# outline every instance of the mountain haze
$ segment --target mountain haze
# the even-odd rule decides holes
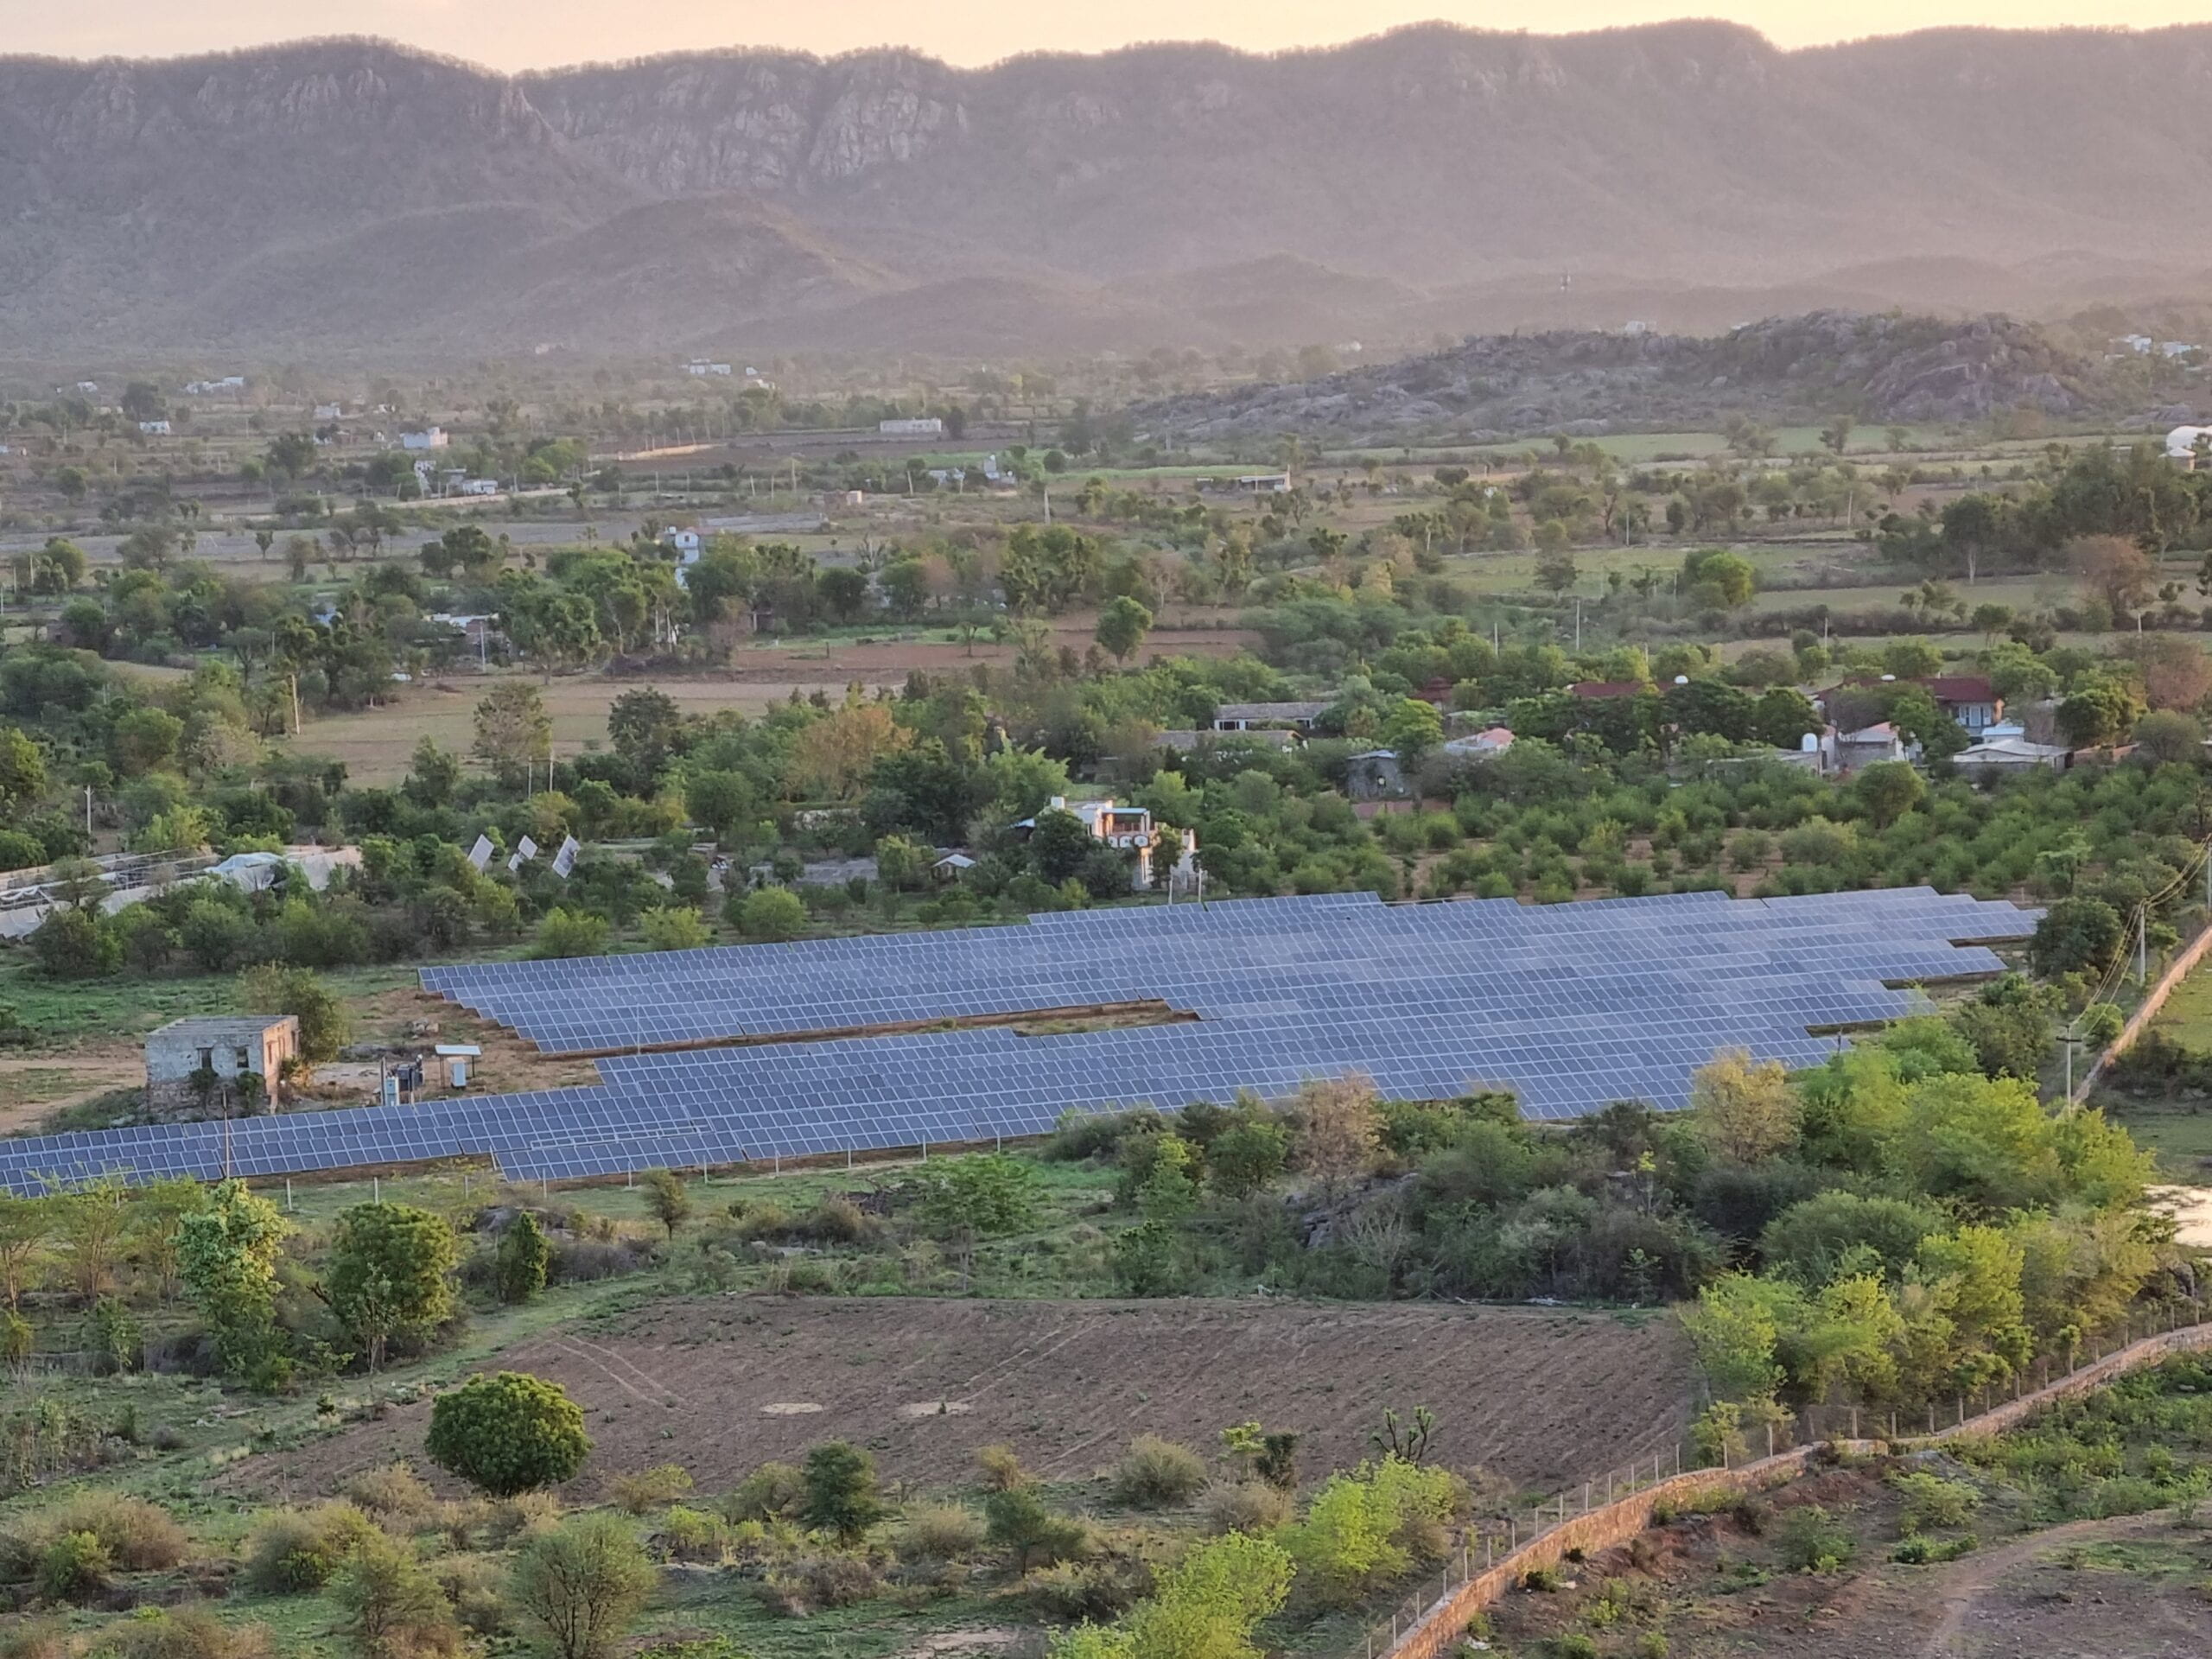
[[[225,349],[393,354],[556,344],[584,352],[868,348],[980,353],[1344,340],[1422,340],[1438,330],[1609,325],[1636,316],[1694,329],[1818,306],[2044,309],[2190,293],[2212,265],[2212,136],[2200,118],[2212,88],[2212,25],[2142,33],[1946,30],[1784,54],[1735,25],[1687,22],[1553,39],[1424,26],[1332,49],[1255,57],[1211,45],[1149,46],[1096,57],[1038,55],[966,71],[903,50],[824,59],[766,51],[700,54],[508,78],[373,41],[329,41],[154,63],[0,60],[0,355]]]

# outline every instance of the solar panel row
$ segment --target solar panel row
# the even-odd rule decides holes
[[[754,1038],[747,1046],[603,1058],[597,1087],[207,1124],[165,1126],[0,1142],[0,1185],[19,1192],[99,1175],[273,1175],[488,1154],[511,1179],[558,1179],[639,1169],[878,1151],[1044,1134],[1063,1113],[1228,1097],[1241,1088],[1280,1099],[1312,1077],[1363,1071],[1388,1099],[1438,1098],[1479,1086],[1512,1089],[1530,1116],[1568,1118],[1624,1097],[1680,1107],[1694,1070],[1725,1046],[1800,1066],[1829,1052],[1821,1030],[1889,1020],[1923,1005],[1909,982],[1999,971],[1993,952],[1952,941],[2024,937],[2034,914],[2008,905],[1894,889],[1758,902],[1701,893],[1537,908],[1503,900],[1386,907],[1368,893],[1043,915],[1021,926],[636,956],[425,969],[423,983],[557,1052],[634,1050],[669,1042]],[[1200,1016],[1192,1020],[1027,1037],[1001,1027],[793,1042],[779,1034],[1157,999]]]

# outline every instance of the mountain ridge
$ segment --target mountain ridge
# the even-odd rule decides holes
[[[833,336],[826,314],[987,278],[1027,296],[1027,351],[1064,308],[1072,332],[1120,346],[1373,336],[1410,342],[1438,330],[1591,323],[1510,288],[1546,274],[1618,295],[1787,291],[1970,312],[1997,302],[1974,270],[2036,271],[2071,258],[2093,299],[2182,292],[2212,261],[2212,146],[2194,116],[2212,86],[2212,24],[2152,30],[1945,30],[1785,52],[1741,25],[1696,20],[1550,37],[1421,24],[1336,47],[1254,55],[1210,43],[1135,46],[1105,54],[1031,54],[966,70],[901,48],[829,56],[735,49],[510,75],[356,36],[156,61],[0,57],[0,356],[125,348],[518,349],[549,332],[575,349],[635,352],[712,339],[751,350]],[[898,349],[972,351],[977,319],[915,302],[903,308]],[[270,311],[237,302],[263,264],[311,271],[320,251],[344,275]],[[655,228],[627,276],[619,268],[625,215]],[[546,285],[566,297],[550,317],[529,296]],[[1178,309],[1178,287],[1211,295],[1198,313]]]

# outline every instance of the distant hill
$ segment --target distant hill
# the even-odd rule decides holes
[[[1452,350],[1308,381],[1165,400],[1131,411],[1141,429],[1194,442],[1293,432],[1363,437],[1448,434],[1478,442],[1548,431],[1584,435],[1623,429],[1713,429],[1732,415],[1773,423],[1815,423],[1843,413],[1872,423],[1965,421],[2026,406],[2061,417],[2111,410],[2125,399],[2102,363],[2065,351],[2033,327],[1998,316],[1959,322],[1923,316],[1824,312],[1753,324],[1719,337],[1570,334],[1473,337]]]
[[[845,315],[855,346],[963,353],[1166,344],[1410,342],[1470,329],[1618,327],[1630,318],[1703,331],[1808,306],[2047,309],[2192,294],[2212,269],[2212,147],[2200,117],[2212,86],[2212,25],[2148,32],[1944,30],[1788,54],[1734,25],[1684,22],[1557,38],[1421,26],[1332,49],[1255,56],[1207,45],[1150,46],[1098,56],[1034,55],[973,71],[887,49],[828,60],[768,51],[696,54],[511,78],[367,41],[327,41],[165,62],[0,60],[0,355],[250,347],[387,354],[561,344],[587,352],[836,345]]]

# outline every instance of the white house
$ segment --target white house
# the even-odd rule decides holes
[[[318,404],[314,409],[314,417],[317,422],[328,423],[342,418],[342,406],[335,403]]]
[[[944,429],[943,420],[938,417],[902,417],[879,421],[879,435],[893,436],[926,437],[942,436]]]
[[[404,451],[427,451],[448,448],[449,435],[440,427],[433,425],[418,430],[403,430],[400,435],[400,445]]]
[[[467,478],[459,484],[459,493],[467,496],[486,496],[500,493],[501,486],[499,480],[493,479]]]
[[[696,563],[702,552],[703,540],[701,531],[697,528],[670,526],[661,531],[658,539],[662,546],[671,550],[677,555],[678,563],[687,565]]]
[[[726,362],[712,362],[695,359],[683,365],[684,372],[696,378],[715,377],[728,378],[733,375],[733,365]]]
[[[137,424],[141,435],[169,435],[172,430],[171,422],[167,419],[141,420]]]

